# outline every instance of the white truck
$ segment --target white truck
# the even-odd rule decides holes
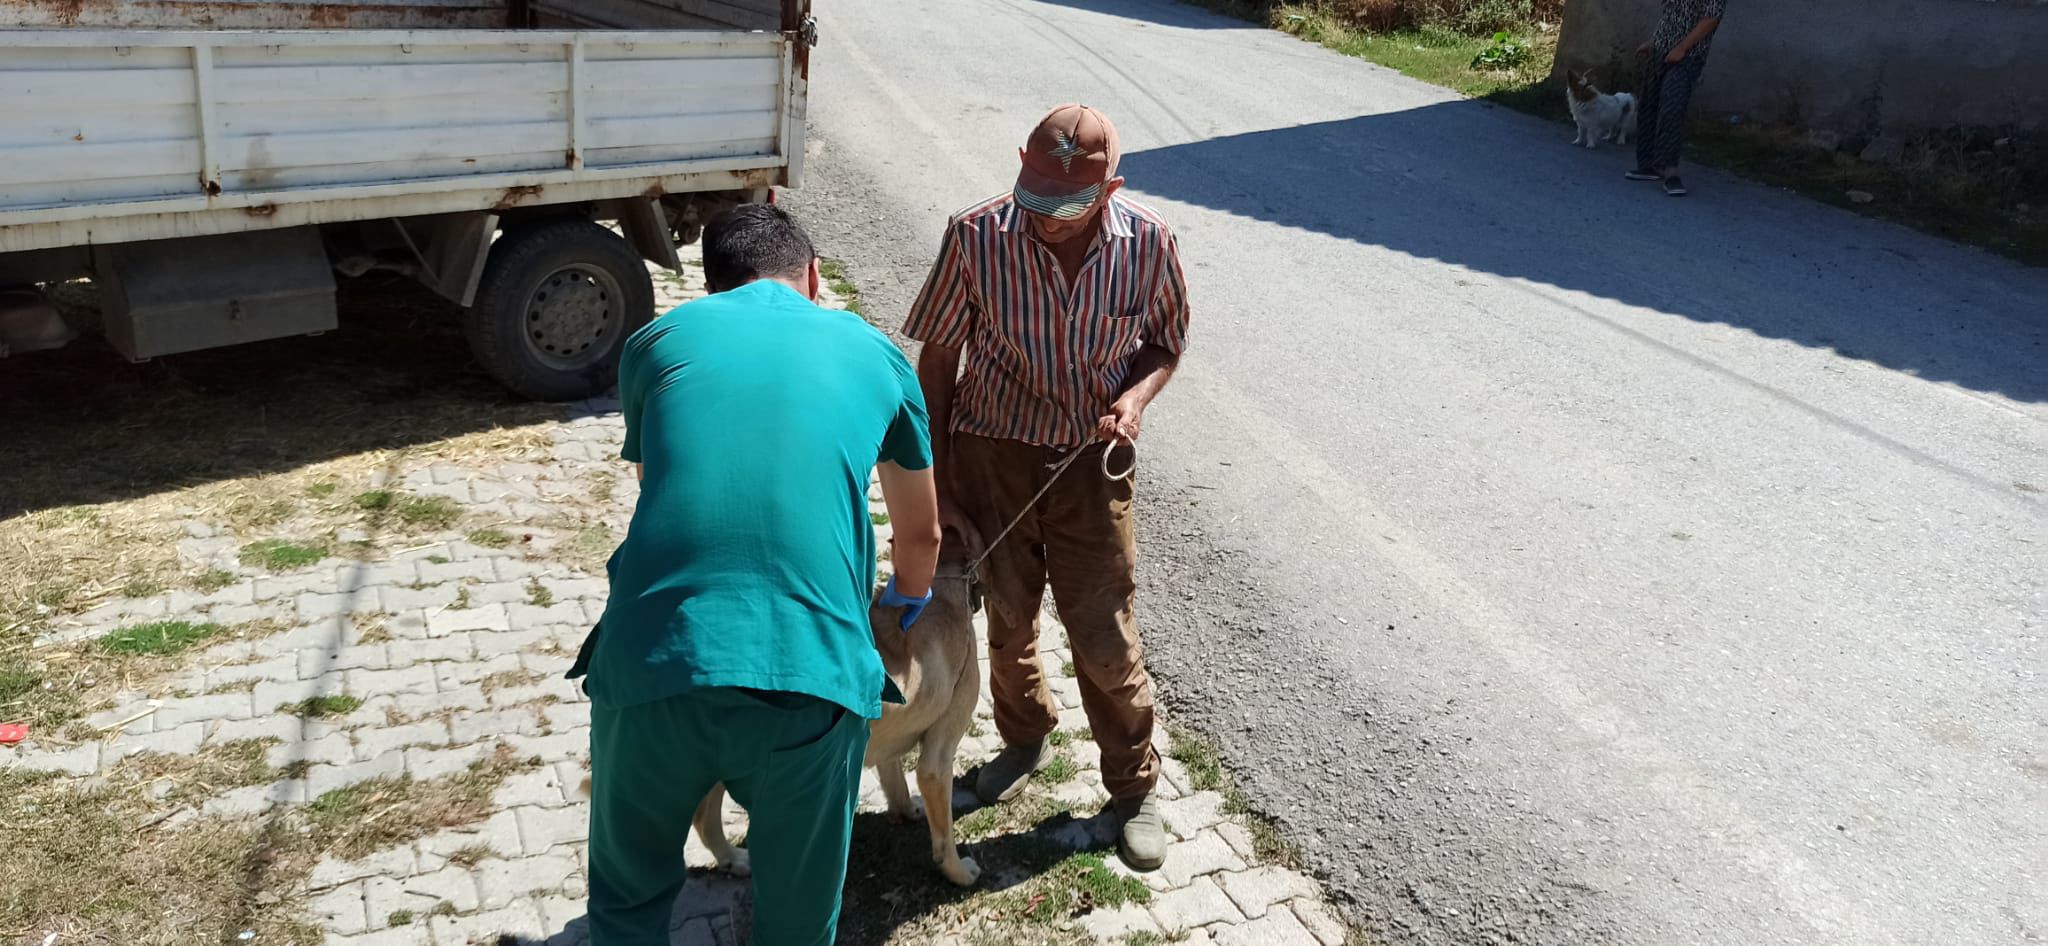
[[[89,276],[101,289],[106,339],[131,360],[337,328],[336,279],[376,270],[405,272],[463,308],[465,331],[483,367],[517,393],[544,400],[580,399],[611,387],[623,339],[652,316],[653,291],[644,260],[669,267],[718,210],[800,183],[812,24],[808,0],[0,0],[0,344],[19,351],[59,343],[69,335],[34,287]]]

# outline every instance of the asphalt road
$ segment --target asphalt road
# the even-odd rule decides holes
[[[1099,0],[868,0],[820,6],[823,28],[813,76],[809,186],[789,199],[863,287],[872,316],[899,323],[950,212],[1009,185],[1024,132],[1050,103],[1083,99],[1119,120],[1131,190],[1177,226],[1199,312],[1184,370],[1148,418],[1142,488],[1144,615],[1152,661],[1175,712],[1221,739],[1239,777],[1360,924],[1385,943],[2019,944],[2048,938],[2048,274],[1699,169],[1683,202],[1621,179],[1625,155],[1568,148],[1571,130],[1475,103],[1358,61],[1171,3]]]

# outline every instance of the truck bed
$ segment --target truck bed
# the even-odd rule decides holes
[[[429,15],[460,22],[491,18],[560,21],[542,1],[509,9],[474,0],[408,0],[378,4],[183,2],[179,0],[35,0],[5,5],[12,20],[34,22],[36,10],[73,9],[79,25],[99,17],[126,27],[0,30],[0,252],[224,233],[242,230],[703,190],[755,189],[796,182],[802,153],[805,53],[792,32],[483,29],[185,30],[139,26],[194,21],[202,7],[218,20],[295,16],[298,21],[401,22]],[[779,0],[592,0],[572,4],[586,23],[684,22],[687,9],[719,7],[736,20],[775,6],[777,23],[789,13]]]

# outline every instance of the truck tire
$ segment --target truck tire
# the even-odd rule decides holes
[[[587,220],[555,220],[505,232],[492,246],[473,306],[464,313],[464,329],[477,358],[492,376],[519,395],[542,401],[567,401],[599,396],[614,387],[625,339],[654,316],[652,279],[638,255],[620,235]]]

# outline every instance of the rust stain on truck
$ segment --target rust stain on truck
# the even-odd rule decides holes
[[[526,185],[508,188],[497,202],[493,204],[491,210],[500,211],[512,209],[523,203],[527,203],[540,196],[544,191],[544,185]]]

